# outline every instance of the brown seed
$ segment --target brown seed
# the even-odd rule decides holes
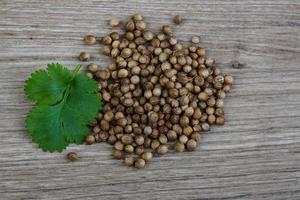
[[[118,27],[120,25],[120,21],[117,17],[113,17],[115,18],[110,19],[109,24],[111,27]]]
[[[77,153],[73,152],[69,152],[67,155],[67,158],[71,161],[75,161],[79,158],[78,157]]]
[[[137,30],[142,31],[146,28],[146,23],[142,21],[136,21],[135,25]]]
[[[111,34],[110,32],[110,37],[115,41],[117,41],[120,43],[120,41],[118,41],[120,39],[120,36],[118,32],[112,32]]]
[[[177,40],[175,37],[171,37],[169,40],[169,43],[172,45],[176,45],[178,41]],[[173,56],[172,59],[173,59],[172,64],[176,64],[177,63],[177,59],[176,56]],[[171,62],[171,59],[170,60]]]
[[[167,134],[167,136],[168,140],[173,141],[177,139],[177,135],[175,131],[173,130],[169,130]]]
[[[121,52],[121,55],[123,58],[127,58],[131,56],[132,54],[132,50],[128,48],[124,48]]]
[[[143,36],[144,39],[148,41],[152,40],[153,38],[153,33],[149,31],[144,31]]]
[[[84,43],[88,45],[91,45],[96,44],[96,40],[95,36],[92,35],[88,35],[84,37]]]
[[[183,129],[183,134],[187,136],[190,136],[193,131],[193,128],[189,126],[185,127]]]
[[[111,50],[109,46],[104,46],[101,48],[101,52],[103,55],[110,56]]]
[[[139,13],[135,13],[137,14],[134,14],[132,18],[133,18],[134,21],[139,21],[143,20],[143,18]]]
[[[134,163],[134,159],[131,155],[127,155],[124,160],[124,164],[127,166],[132,166]]]
[[[115,144],[115,143],[117,139],[115,135],[110,135],[108,138],[107,142],[112,145]]]
[[[145,167],[145,160],[141,159],[137,159],[135,162],[135,166],[137,169],[141,169]]]
[[[200,108],[196,108],[194,112],[193,117],[195,119],[200,119],[202,115]]]
[[[183,152],[185,149],[185,145],[179,142],[177,142],[176,144],[175,142],[174,149],[176,152]]]
[[[193,116],[194,112],[194,108],[192,107],[188,107],[187,109],[186,107],[184,114],[188,117],[189,117]]]
[[[95,133],[99,133],[101,130],[99,126],[100,125],[96,125],[93,129],[94,134]],[[92,141],[92,139],[93,138],[88,138],[89,136],[88,137],[87,135],[88,140]],[[90,143],[92,144],[94,142]]]
[[[229,75],[225,75],[224,80],[225,83],[232,84],[233,82],[233,77]]]
[[[152,140],[151,144],[151,148],[154,150],[158,148],[160,146],[160,142],[159,141],[155,139],[156,140]]]
[[[145,149],[144,148],[143,146],[137,146],[135,150],[135,153],[138,155],[142,155],[143,154]]]
[[[191,38],[191,42],[195,44],[198,44],[200,42],[200,38],[196,36],[194,36]]]
[[[185,135],[181,135],[179,138],[179,142],[183,144],[186,144],[188,140],[188,137]]]
[[[133,153],[134,151],[134,147],[131,145],[126,145],[124,149],[125,152],[129,153]]]
[[[136,145],[143,145],[145,141],[144,137],[142,136],[138,136],[135,138],[135,142],[138,144]]]
[[[231,85],[227,83],[225,84],[224,84],[223,88],[224,92],[229,92],[231,88]]]
[[[162,134],[161,134],[158,139],[161,144],[165,144],[169,141],[168,140],[167,136],[166,136]]]
[[[124,149],[124,145],[120,142],[122,141],[117,141],[114,146],[116,148],[114,149],[120,150],[120,151]]]
[[[111,110],[106,112],[105,112],[103,116],[103,119],[109,122],[110,121],[114,118],[114,115],[112,111]]]
[[[129,134],[125,134],[121,139],[122,143],[126,145],[128,145],[132,143],[133,141],[133,137],[130,135]]]
[[[122,152],[119,150],[115,149],[112,154],[115,159],[121,159],[122,157]]]
[[[109,79],[110,75],[109,71],[105,69],[101,69],[97,71],[95,75],[96,75],[96,77],[104,81],[108,79]]]
[[[196,51],[196,53],[199,55],[197,56],[204,57],[205,57],[206,53],[204,48],[198,48]]]
[[[133,31],[135,28],[135,23],[131,20],[129,21],[125,24],[125,30],[128,31]]]
[[[108,122],[105,120],[101,120],[100,124],[100,128],[105,131],[108,131],[110,126]]]
[[[195,140],[198,144],[199,143],[201,139],[201,134],[195,132],[191,135],[191,139]]]
[[[111,44],[113,40],[112,39],[108,34],[106,37],[105,35],[102,39],[102,44],[105,45],[110,45]]]
[[[165,145],[160,145],[157,149],[157,153],[161,155],[163,155],[167,153],[168,151],[168,147]]]
[[[93,74],[91,72],[87,72],[86,75],[89,79],[93,79]]]
[[[176,15],[174,18],[175,25],[176,24],[181,24],[182,20],[182,17],[180,15]]]
[[[182,116],[180,119],[180,125],[184,127],[187,126],[188,126],[189,122],[189,118],[186,116]]]
[[[143,160],[148,161],[152,159],[153,155],[151,152],[146,152],[141,155],[141,156]]]
[[[195,150],[197,146],[197,142],[195,140],[191,139],[189,141],[188,139],[186,146],[187,146],[187,150],[190,151],[194,151]]]
[[[89,71],[93,73],[97,71],[98,69],[98,65],[94,63],[90,63],[87,67]]]
[[[85,140],[86,142],[86,144],[90,145],[94,143],[95,141],[95,137],[92,135],[88,135]]]
[[[216,120],[215,124],[216,123],[218,125],[223,125],[225,121],[224,118],[225,117],[217,117]]]
[[[82,61],[88,61],[90,58],[90,54],[86,52],[81,52],[79,56],[79,59]]]
[[[205,62],[205,65],[209,67],[212,67],[214,63],[214,59],[210,58],[207,58]]]
[[[120,69],[118,72],[118,77],[121,78],[126,78],[127,77],[129,73],[128,74],[128,70],[124,69]]]
[[[162,27],[162,31],[166,34],[171,34],[172,32],[172,27],[169,25],[165,25]]]

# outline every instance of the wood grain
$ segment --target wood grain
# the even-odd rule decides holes
[[[236,1],[232,0],[150,1],[114,1],[54,0],[50,1],[28,0],[0,0],[0,7],[0,179],[0,199],[182,199],[245,199],[296,200],[300,199],[300,21],[300,2],[296,0],[286,0]],[[99,55],[99,46],[88,47],[83,45],[82,39],[85,34],[95,34],[100,37],[110,30],[106,25],[110,16],[117,16],[124,20],[136,11],[142,12],[151,29],[158,30],[163,24],[172,23],[172,17],[176,14],[182,15],[184,19],[183,25],[175,27],[175,36],[186,44],[193,35],[201,35],[201,44],[217,62],[224,72],[233,74],[236,80],[234,86],[225,103],[226,123],[223,127],[213,127],[211,131],[203,135],[203,140],[197,151],[189,153],[171,154],[155,159],[143,170],[138,171],[124,167],[121,162],[111,158],[111,146],[105,144],[72,146],[62,153],[45,153],[38,149],[24,130],[24,118],[33,104],[25,99],[23,89],[24,81],[33,71],[50,62],[60,62],[72,67],[78,63],[77,57],[80,51],[85,50],[93,54],[92,61],[106,67],[110,60]],[[81,157],[78,162],[70,163],[65,158],[66,153],[72,150],[76,151]],[[236,70],[230,66],[233,61],[240,61],[242,67]]]

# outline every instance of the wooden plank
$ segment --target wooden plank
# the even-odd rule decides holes
[[[245,1],[222,0],[160,1],[132,1],[94,1],[72,0],[59,1],[19,0],[1,0],[0,5],[0,137],[0,199],[273,199],[300,199],[300,77],[300,2],[296,0],[260,1],[249,0]],[[141,11],[150,27],[157,31],[164,23],[172,24],[172,17],[176,14],[182,15],[184,19],[183,25],[175,27],[175,36],[186,44],[193,35],[201,35],[201,44],[217,62],[224,72],[234,74],[235,84],[225,103],[226,123],[223,127],[213,127],[211,131],[203,135],[203,140],[196,152],[177,154],[170,154],[153,160],[145,169],[139,171],[124,167],[121,162],[111,158],[111,146],[106,144],[71,146],[62,154],[41,152],[24,131],[24,119],[32,104],[25,99],[23,89],[24,81],[33,71],[50,62],[61,62],[71,67],[80,62],[76,59],[80,51],[86,50],[92,53],[94,62],[106,67],[110,60],[99,54],[99,46],[88,47],[83,45],[82,36],[91,33],[101,37],[110,30],[106,25],[108,19],[112,16],[117,16],[124,20],[136,11]],[[82,157],[77,162],[71,163],[64,158],[65,154],[73,149]],[[240,69],[231,68],[231,61],[238,61],[243,65]]]

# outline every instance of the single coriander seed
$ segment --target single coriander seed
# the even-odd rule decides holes
[[[118,27],[120,25],[120,21],[117,17],[113,17],[115,18],[110,19],[109,24],[111,27]]]
[[[112,154],[115,159],[121,159],[122,157],[122,152],[119,150],[115,149]]]
[[[90,58],[90,54],[86,52],[81,52],[79,56],[79,59],[82,61],[88,61]]]
[[[198,44],[200,42],[200,38],[196,36],[194,36],[191,38],[191,42],[194,44]]]
[[[182,17],[180,15],[176,15],[174,18],[175,25],[176,23],[177,25],[182,23]]]
[[[190,151],[194,151],[195,150],[197,146],[197,142],[195,140],[191,139],[189,141],[188,139],[186,146],[187,146],[187,150]]]
[[[98,65],[94,63],[92,63],[87,66],[88,71],[92,72],[93,73],[97,71],[98,69]]]
[[[163,155],[167,153],[168,151],[168,147],[165,145],[160,145],[157,149],[157,153],[161,155]]]
[[[140,158],[135,161],[135,166],[137,169],[141,169],[145,167],[145,160],[144,160]]]
[[[174,149],[176,152],[183,152],[185,149],[185,145],[179,142],[177,142],[176,144],[175,142]]]
[[[78,157],[77,153],[73,152],[69,152],[67,155],[67,158],[71,161],[75,161],[79,158]]]
[[[134,159],[131,155],[127,155],[124,160],[124,164],[127,166],[132,166],[134,163]]]
[[[142,157],[143,160],[148,161],[152,159],[153,155],[151,152],[146,152],[144,153],[143,153],[141,157]]]
[[[86,144],[90,145],[94,143],[95,141],[95,137],[92,135],[88,135],[85,140],[86,142]]]
[[[91,45],[96,44],[96,40],[95,36],[92,35],[88,35],[84,37],[84,43],[88,45]]]

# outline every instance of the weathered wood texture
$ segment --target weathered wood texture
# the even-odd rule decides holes
[[[165,199],[284,199],[295,200],[300,199],[300,29],[300,0],[287,0],[239,1],[229,0],[155,1],[113,1],[57,0],[49,1],[27,0],[0,0],[0,7],[0,147],[0,199]],[[76,57],[82,49],[93,53],[93,61],[105,67],[109,59],[99,55],[99,46],[86,47],[82,41],[83,36],[90,33],[102,36],[110,30],[106,25],[109,16],[117,16],[123,19],[128,17],[136,11],[141,11],[150,27],[158,30],[161,25],[172,22],[172,17],[176,14],[182,15],[185,23],[175,28],[175,35],[186,44],[192,35],[201,35],[201,44],[217,62],[224,72],[233,74],[236,80],[233,89],[226,99],[225,109],[227,122],[223,127],[213,127],[211,131],[203,135],[203,140],[197,151],[189,153],[171,154],[153,160],[144,170],[139,171],[124,167],[121,162],[111,158],[111,146],[105,144],[72,146],[62,153],[44,153],[33,144],[24,129],[24,119],[32,104],[25,99],[23,89],[24,81],[33,71],[50,62],[60,62],[72,67],[79,62]],[[73,149],[82,157],[77,162],[71,163],[65,159],[65,154]],[[239,61],[243,66],[239,69],[231,68],[231,61]]]

